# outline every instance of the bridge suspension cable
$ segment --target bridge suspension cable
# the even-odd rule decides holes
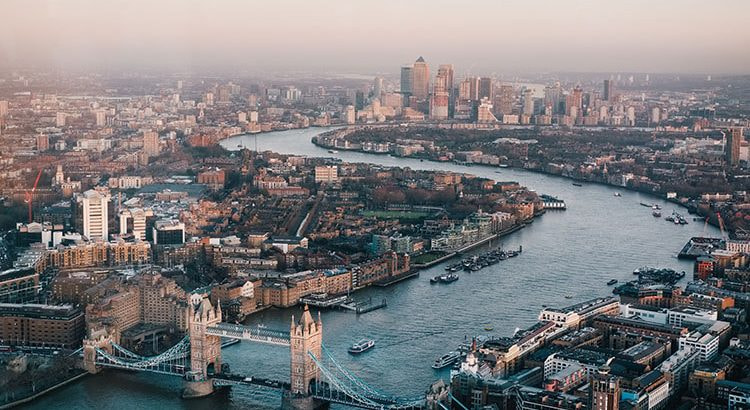
[[[321,397],[326,395],[323,393],[328,393],[328,397],[323,397],[330,399],[340,398],[339,393],[343,393],[350,398],[353,403],[366,408],[383,409],[388,409],[392,410],[401,409],[421,408],[425,400],[421,397],[398,397],[384,393],[372,387],[347,370],[337,362],[328,349],[322,346],[323,358],[318,358],[310,352],[308,353],[332,387],[339,391],[334,392],[332,391],[322,392]],[[324,358],[334,366],[330,367],[322,362]]]

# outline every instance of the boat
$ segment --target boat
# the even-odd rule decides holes
[[[486,325],[484,328],[485,331],[490,331],[494,330],[494,327],[490,325]]]
[[[437,283],[441,280],[439,280],[439,276],[435,276],[431,278],[430,279],[430,283],[433,284]]]
[[[618,281],[617,279],[612,279],[607,282],[608,287],[609,286],[613,285],[619,282]]]
[[[661,210],[661,206],[657,204],[653,204],[652,207],[653,210]]]
[[[646,207],[652,208],[653,206],[652,204],[648,204],[646,203],[640,202],[640,205]]]
[[[617,192],[615,192],[614,195],[616,197],[620,197],[622,196],[621,193]]]
[[[576,182],[572,183],[573,186],[582,187],[583,185],[579,183],[574,183]]]
[[[661,217],[661,215],[662,215],[660,211],[656,210],[655,209],[652,213],[653,216],[656,217]]]
[[[433,369],[441,369],[450,365],[457,361],[461,356],[460,352],[456,351],[452,351],[442,356],[436,360],[432,366]]]
[[[571,299],[574,297],[571,295],[566,295],[565,298],[567,299]]]
[[[328,153],[334,154],[338,154],[339,152],[339,151],[331,149],[327,151],[329,152]]]
[[[459,276],[455,274],[446,274],[448,275],[443,275],[438,277],[439,282],[442,283],[451,283],[457,281],[459,278]]]
[[[376,341],[368,339],[362,339],[351,346],[347,351],[351,354],[359,354],[364,352],[374,347]]]

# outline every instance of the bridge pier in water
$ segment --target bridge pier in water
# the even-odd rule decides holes
[[[222,312],[219,302],[214,308],[208,299],[203,299],[190,316],[188,323],[188,332],[190,340],[190,371],[186,374],[184,383],[183,398],[197,398],[207,396],[214,392],[213,382],[209,376],[209,367],[213,367],[215,373],[221,372],[221,336],[208,334],[207,328],[219,324],[222,320]]]
[[[283,393],[282,402],[282,409],[289,410],[312,410],[328,408],[328,402],[315,399],[310,395],[311,385],[320,379],[320,371],[317,365],[310,355],[320,358],[322,357],[322,323],[319,312],[317,322],[313,318],[306,304],[303,313],[297,323],[292,316],[290,331],[290,374],[291,390]]]

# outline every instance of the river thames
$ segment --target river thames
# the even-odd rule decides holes
[[[643,266],[665,267],[688,272],[683,284],[692,276],[692,262],[677,259],[676,254],[690,237],[705,235],[719,237],[718,229],[691,220],[686,226],[675,225],[652,216],[651,209],[641,206],[640,202],[661,204],[665,216],[678,206],[650,196],[598,184],[572,185],[568,179],[520,170],[479,166],[465,166],[343,151],[333,155],[309,142],[322,129],[304,129],[257,135],[257,148],[287,154],[334,157],[345,161],[467,173],[500,181],[516,181],[538,193],[556,196],[566,201],[568,211],[551,211],[536,219],[534,223],[500,240],[504,248],[524,247],[522,255],[473,273],[461,273],[458,281],[448,285],[430,285],[429,278],[444,271],[445,263],[423,271],[419,277],[385,288],[366,289],[354,295],[358,298],[388,299],[387,308],[361,315],[336,311],[322,313],[324,342],[340,362],[367,382],[388,393],[413,396],[422,393],[435,379],[448,377],[449,370],[435,371],[430,367],[436,358],[453,349],[471,335],[510,336],[517,329],[532,325],[543,305],[561,307],[592,298],[612,294],[606,283],[609,279],[630,280],[634,269]],[[130,409],[139,408],[180,409],[250,408],[271,409],[280,407],[280,393],[237,387],[207,398],[188,401],[180,399],[181,380],[167,376],[111,371],[106,371],[60,389],[26,406],[33,409],[91,408]],[[254,345],[244,342],[224,349],[223,357],[234,373],[283,380],[288,380],[289,356],[286,348]],[[300,308],[288,309],[271,309],[249,318],[246,323],[252,325],[263,323],[269,328],[288,329],[292,314],[299,314]],[[365,354],[354,357],[346,353],[347,347],[362,337],[375,339],[376,347]],[[254,148],[256,136],[238,136],[221,142],[226,149],[237,150],[241,145]],[[492,332],[484,331],[486,325],[495,328]]]

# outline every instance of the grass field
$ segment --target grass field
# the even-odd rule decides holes
[[[441,251],[428,251],[428,252],[417,255],[411,258],[411,264],[421,264],[428,263],[446,255],[448,253]]]

